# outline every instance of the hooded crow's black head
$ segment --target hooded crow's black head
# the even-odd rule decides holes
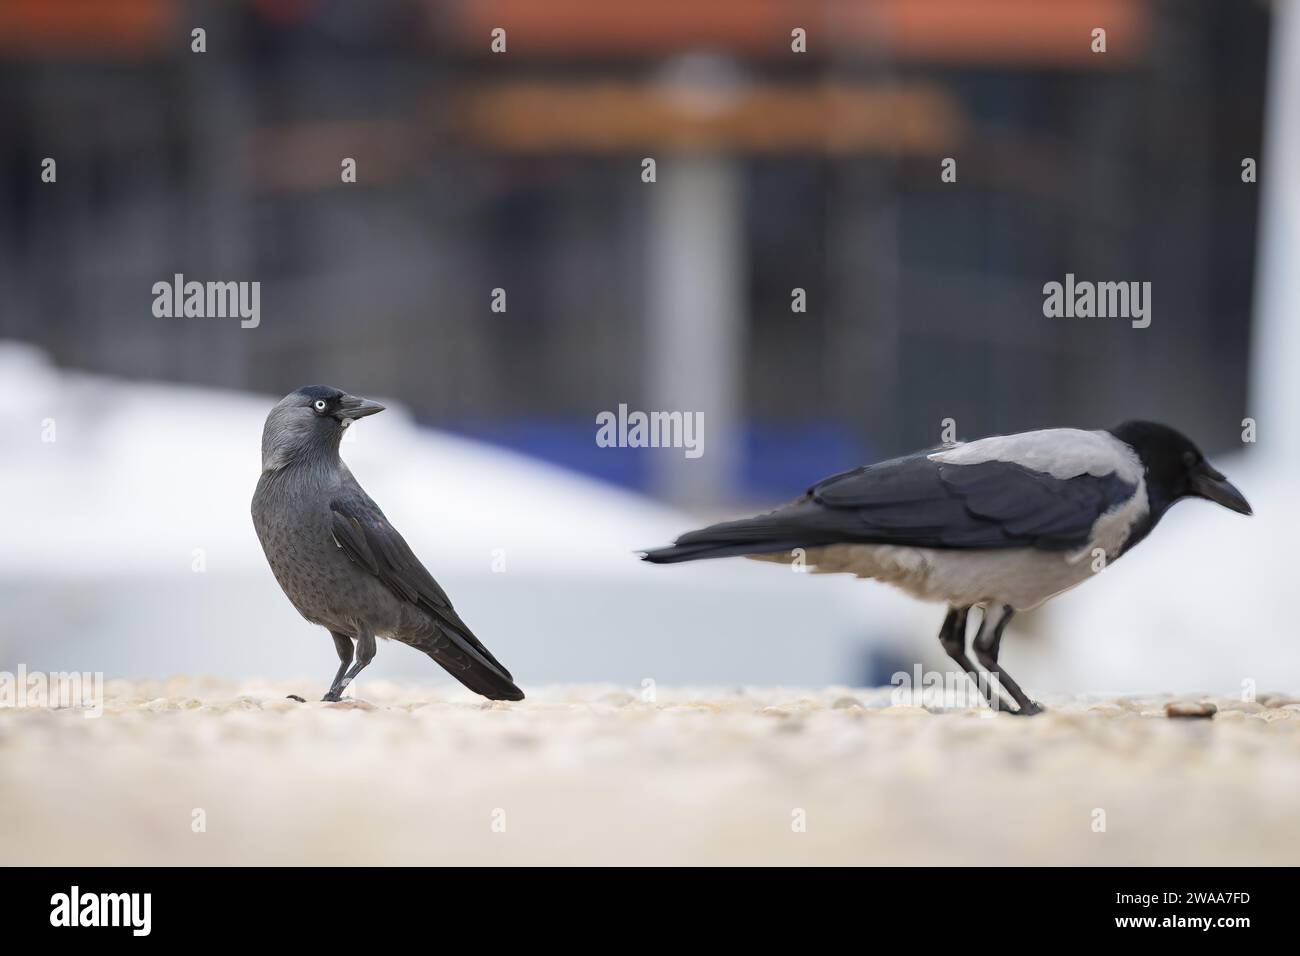
[[[1132,447],[1145,467],[1147,489],[1153,522],[1174,502],[1185,497],[1200,497],[1217,503],[1233,511],[1248,515],[1253,511],[1243,495],[1219,472],[1211,466],[1200,451],[1188,438],[1168,426],[1146,421],[1129,421],[1109,430],[1111,434]]]

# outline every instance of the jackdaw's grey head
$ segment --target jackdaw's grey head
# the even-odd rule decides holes
[[[265,423],[262,441],[263,472],[277,470],[302,458],[314,458],[324,454],[336,454],[344,431],[353,420],[385,410],[382,404],[352,395],[331,386],[314,385],[302,388],[286,396],[269,413]]]

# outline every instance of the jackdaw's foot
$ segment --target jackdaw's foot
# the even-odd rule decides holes
[[[324,702],[338,702],[342,700],[341,692],[331,690],[324,695],[321,699]]]
[[[295,694],[289,694],[286,698],[297,702],[304,703],[306,702],[304,698]]]
[[[1019,706],[1017,710],[1004,710],[1004,712],[1014,716],[1033,716],[1042,713],[1045,709],[1042,705],[1037,702],[1031,700]]]

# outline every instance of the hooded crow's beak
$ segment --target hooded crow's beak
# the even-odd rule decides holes
[[[353,420],[371,415],[385,410],[385,406],[377,402],[355,396],[347,395],[339,400],[339,409],[336,416],[341,420]]]
[[[1226,477],[1204,461],[1193,474],[1191,478],[1192,494],[1210,500],[1238,513],[1249,515],[1253,513],[1251,507],[1240,491],[1233,486]]]

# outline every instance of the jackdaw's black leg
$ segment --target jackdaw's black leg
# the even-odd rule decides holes
[[[373,659],[376,653],[376,640],[373,633],[368,630],[362,630],[356,641],[356,658],[349,669],[337,679],[324,700],[339,701],[343,692],[352,681]]]
[[[337,632],[331,632],[341,664],[327,694],[322,699],[326,701],[338,701],[346,684],[344,680],[346,672],[354,657],[353,639],[348,635]]]
[[[939,639],[945,651],[950,657],[975,684],[991,707],[998,709],[991,697],[992,690],[982,678],[966,653],[966,636],[969,607],[961,608],[952,607],[949,611],[940,630]]]
[[[1028,697],[1010,675],[997,664],[1003,630],[1014,613],[1010,605],[991,605],[985,609],[981,625],[973,645],[976,657],[989,674],[996,677],[1000,685],[1007,691],[1017,704],[1019,710],[1007,712],[1018,715],[1031,716],[1041,712],[1043,708]]]

